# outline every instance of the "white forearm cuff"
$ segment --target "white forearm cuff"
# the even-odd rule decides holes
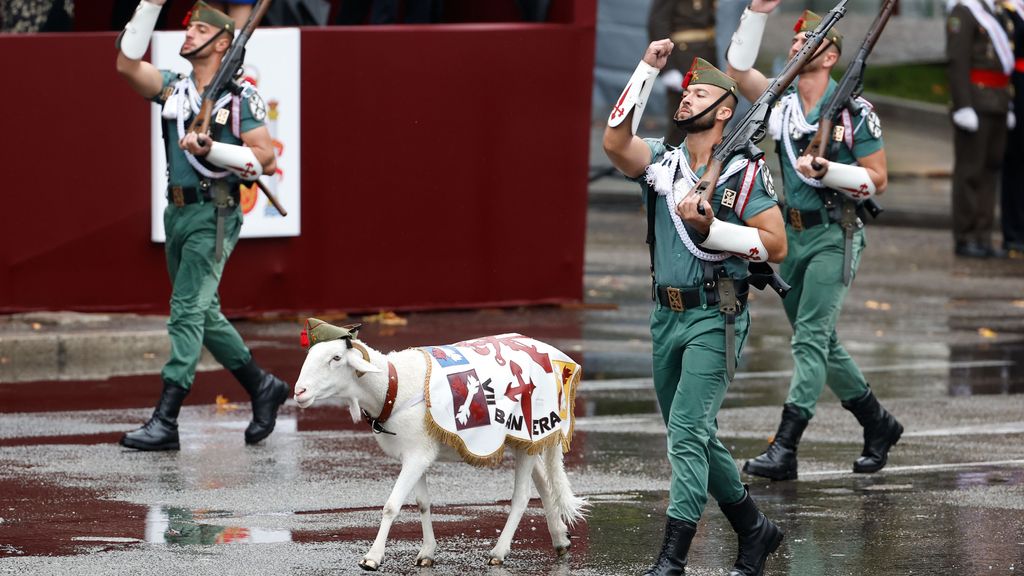
[[[255,180],[263,173],[263,168],[252,149],[246,146],[233,145],[220,142],[213,142],[210,151],[206,157],[207,161],[230,171],[244,180],[251,181]]]
[[[660,70],[641,61],[634,72],[614,107],[608,120],[608,126],[615,128],[628,116],[630,111],[634,109],[631,127],[632,134],[635,134],[652,88]]]
[[[820,180],[825,186],[839,191],[854,200],[865,200],[875,195],[876,187],[865,167],[831,162],[825,175]]]
[[[757,58],[761,41],[767,22],[768,14],[753,11],[747,8],[741,17],[740,22],[732,38],[727,54],[727,61],[736,71],[746,71],[752,68]]]
[[[768,261],[769,254],[760,237],[759,229],[735,224],[714,218],[712,222],[706,239],[699,245],[704,248],[730,252],[746,260],[760,262]]]
[[[143,0],[139,4],[130,20],[118,38],[118,47],[125,56],[133,60],[138,60],[142,58],[149,46],[151,37],[158,17],[163,7]]]

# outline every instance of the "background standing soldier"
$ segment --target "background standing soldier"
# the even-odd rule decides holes
[[[153,27],[165,0],[143,0],[118,41],[117,70],[137,93],[162,106],[163,131],[168,162],[168,206],[164,212],[165,250],[172,289],[168,327],[172,356],[162,369],[163,391],[150,421],[122,437],[121,445],[142,450],[178,450],[177,415],[193,381],[203,345],[236,377],[252,398],[253,418],[245,432],[246,443],[258,443],[273,431],[278,409],[290,392],[287,384],[258,366],[236,330],[221,313],[218,286],[227,259],[237,242],[242,222],[239,206],[240,175],[250,179],[274,172],[275,159],[270,136],[263,122],[266,113],[262,100],[250,85],[238,96],[225,91],[213,109],[212,135],[184,134],[187,123],[198,112],[203,88],[212,81],[233,38],[234,22],[226,15],[199,1],[190,12],[181,55],[192,63],[193,73],[187,77],[140,60],[148,48]]]
[[[880,405],[855,362],[839,342],[836,326],[844,298],[860,261],[865,239],[857,203],[885,190],[887,179],[886,160],[878,118],[866,101],[860,100],[861,112],[846,110],[835,124],[843,141],[834,159],[801,155],[814,136],[820,109],[838,86],[830,75],[842,50],[842,35],[833,27],[815,54],[804,66],[795,82],[784,92],[770,118],[769,131],[779,151],[785,191],[784,212],[789,251],[779,273],[793,287],[783,300],[786,313],[793,328],[792,351],[795,366],[780,425],[772,443],[763,454],[745,463],[743,472],[777,480],[797,478],[797,446],[826,383],[864,428],[864,448],[853,467],[855,472],[876,472],[886,464],[888,451],[898,440],[904,428]],[[728,74],[737,80],[741,93],[752,100],[768,86],[768,78],[753,68],[768,14],[780,0],[754,0],[742,18],[728,52]],[[814,30],[822,18],[806,10],[795,26],[790,58],[804,45],[805,33]]]
[[[1002,257],[1004,252],[994,247],[991,238],[993,228],[996,193],[996,180],[1005,152],[1007,128],[1015,125],[1015,117],[1010,108],[1009,77],[1014,68],[1014,55],[1008,32],[1013,27],[1006,10],[993,0],[961,0],[951,9],[947,23],[947,54],[954,129],[953,222],[956,255],[975,258]]]
[[[668,120],[665,135],[665,144],[675,147],[679,146],[685,135],[673,120],[681,100],[683,75],[689,68],[694,59],[698,57],[710,62],[716,62],[715,27],[716,0],[653,0],[649,13],[648,24],[649,42],[665,38],[671,39],[677,48],[669,55],[667,64],[660,73],[666,92],[666,115]]]
[[[634,135],[650,87],[674,47],[670,39],[651,43],[611,115],[604,136],[604,149],[617,169],[640,184],[648,213],[648,230],[656,304],[651,316],[655,390],[667,428],[669,461],[672,470],[664,540],[658,558],[646,575],[665,576],[683,574],[690,544],[710,491],[739,537],[739,553],[730,575],[761,575],[766,557],[779,546],[784,533],[761,513],[742,484],[733,457],[717,437],[717,416],[750,324],[746,306],[748,263],[734,254],[758,254],[761,260],[779,261],[786,253],[784,228],[766,166],[738,156],[729,160],[709,204],[691,191],[703,173],[737,102],[736,83],[705,61],[696,59],[683,84],[683,97],[675,117],[688,134],[680,148],[668,150],[662,139],[640,139]]]
[[[1003,235],[1003,246],[1009,257],[1016,259],[1024,259],[1024,125],[1015,125],[1010,130],[1007,138],[1003,166],[1001,205],[1001,220]],[[1012,0],[1006,4],[1007,12],[1013,23],[1013,42],[1015,54],[1015,66],[1011,77],[1013,93],[1013,110],[1024,110],[1024,0]]]

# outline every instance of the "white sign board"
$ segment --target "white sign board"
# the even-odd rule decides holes
[[[256,29],[246,46],[245,76],[255,83],[267,106],[266,124],[273,140],[277,157],[277,174],[262,177],[262,181],[274,194],[289,215],[282,217],[256,185],[242,188],[241,207],[245,216],[240,237],[273,237],[296,236],[300,235],[300,158],[300,31],[296,28]],[[154,104],[151,117],[152,181],[152,241],[164,242],[163,213],[167,203],[166,160],[160,122],[160,107]],[[152,63],[158,68],[190,75],[192,65],[178,54],[186,36],[184,31],[154,32],[151,49]]]

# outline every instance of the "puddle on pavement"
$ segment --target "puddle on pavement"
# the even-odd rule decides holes
[[[122,547],[127,542],[138,542],[143,538],[145,529],[146,507],[125,502],[106,499],[97,491],[63,485],[58,486],[42,481],[34,482],[28,479],[0,478],[0,492],[3,496],[4,508],[0,509],[0,557],[30,555],[70,555]]]
[[[1004,344],[990,343],[967,346],[951,346],[950,351],[950,361],[953,366],[949,371],[949,396],[964,396],[990,394],[1015,394],[1024,393],[1024,341]],[[957,364],[969,365],[964,367],[956,367]]]

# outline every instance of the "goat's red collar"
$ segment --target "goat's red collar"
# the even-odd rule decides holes
[[[363,419],[371,428],[375,434],[384,433],[394,435],[394,433],[385,429],[383,425],[389,418],[393,409],[396,400],[398,384],[397,370],[392,363],[388,360],[388,387],[382,409],[379,416],[375,418],[370,415],[364,408],[362,411]]]

